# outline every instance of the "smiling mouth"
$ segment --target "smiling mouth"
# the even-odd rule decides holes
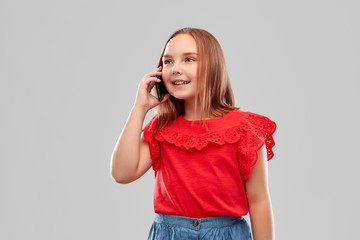
[[[171,83],[174,85],[184,85],[190,83],[190,81],[175,81]]]

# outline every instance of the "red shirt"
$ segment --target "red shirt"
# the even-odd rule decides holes
[[[232,216],[236,217],[248,214],[247,199],[243,182],[249,177],[251,170],[257,160],[257,152],[265,143],[267,150],[267,156],[269,161],[273,156],[272,148],[274,144],[272,136],[276,128],[276,124],[268,118],[254,113],[237,110],[233,110],[220,117],[206,120],[207,129],[201,125],[201,121],[188,121],[181,116],[168,126],[162,129],[154,136],[154,128],[157,122],[156,115],[143,129],[145,138],[149,143],[151,157],[153,162],[152,166],[155,172],[154,209],[156,213],[161,213],[196,218],[223,216]]]

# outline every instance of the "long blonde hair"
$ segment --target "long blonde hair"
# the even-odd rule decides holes
[[[163,66],[163,57],[166,46],[171,39],[180,34],[187,34],[193,37],[197,46],[198,63],[197,76],[197,89],[201,89],[200,90],[195,99],[195,107],[199,101],[201,108],[200,106],[201,121],[208,117],[218,117],[223,115],[229,111],[238,108],[234,106],[235,101],[222,49],[220,45],[214,36],[205,30],[194,28],[182,28],[173,33],[166,42],[159,60],[158,66]],[[182,114],[184,113],[184,105],[182,100],[170,96],[168,100],[157,106],[158,123],[155,129],[155,134],[163,127],[168,125]]]

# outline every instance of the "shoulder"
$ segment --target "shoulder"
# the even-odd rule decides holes
[[[226,114],[224,116],[228,115],[232,117],[238,117],[246,119],[251,118],[267,118],[266,116],[262,115],[259,114],[254,112],[248,111],[244,111],[240,109],[235,109],[230,111]]]
[[[269,125],[273,125],[276,123],[269,118],[267,116],[261,115],[257,113],[247,111],[237,110],[233,110],[231,113],[231,117],[229,118],[231,122],[245,124],[257,126],[265,127]]]
[[[268,117],[266,116],[251,112],[244,112],[244,118],[250,126],[254,127],[252,128],[260,129],[267,132],[268,134],[272,134],[275,132],[276,128],[276,123]]]
[[[219,121],[213,121],[219,126],[228,127],[232,127],[240,125],[261,125],[261,126],[274,122],[267,117],[254,112],[244,111],[239,109],[235,109],[230,111],[221,117],[219,118],[214,118]]]

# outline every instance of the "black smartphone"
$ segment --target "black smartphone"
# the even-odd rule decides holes
[[[161,81],[160,83],[156,82],[155,84],[158,97],[159,101],[161,102],[163,98],[163,97],[167,92],[167,91],[161,76],[158,76],[158,77]]]

